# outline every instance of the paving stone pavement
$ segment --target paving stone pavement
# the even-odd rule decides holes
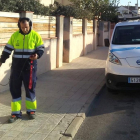
[[[82,56],[72,61],[71,63],[65,64],[61,67],[50,71],[39,76],[37,81],[36,92],[38,108],[36,114],[37,116],[35,120],[28,120],[26,115],[25,102],[25,94],[23,89],[22,98],[22,108],[23,118],[18,120],[14,123],[10,124],[9,125],[7,121],[11,113],[11,106],[10,108],[11,100],[11,96],[9,91],[4,92],[0,94],[0,140],[60,140],[61,138],[66,139],[72,139],[64,134],[68,128],[69,128],[73,120],[77,117],[85,117],[85,114],[90,104],[96,95],[103,85],[105,81],[105,75],[104,77],[105,69],[105,61],[107,57],[108,49],[107,47],[98,47],[97,50],[87,54],[86,56]]]

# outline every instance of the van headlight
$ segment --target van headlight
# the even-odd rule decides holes
[[[109,53],[109,58],[108,56],[109,61],[115,64],[120,65],[121,65],[121,64],[120,60],[114,55],[115,54]]]

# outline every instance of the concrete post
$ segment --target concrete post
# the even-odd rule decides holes
[[[103,42],[104,34],[104,21],[99,21],[99,46],[104,46],[104,40]]]
[[[63,30],[64,20],[64,16],[57,16],[56,21],[57,25],[56,23],[56,29],[57,43],[56,59],[56,68],[58,68],[62,66],[63,60]]]
[[[98,49],[97,48],[97,41],[98,37],[97,32],[97,20],[95,18],[93,23],[94,25],[93,24],[94,30],[94,50]]]
[[[71,54],[71,48],[70,48],[72,40],[73,34],[73,17],[65,17],[64,20],[64,35],[63,33],[64,39],[64,43],[63,41],[64,48],[63,48],[64,50],[63,53],[64,51],[63,56],[63,62],[64,62],[68,63],[72,61]]]
[[[83,40],[83,54],[86,55],[87,53],[87,40],[86,42],[87,36],[87,19],[83,19],[82,22],[83,27],[82,25]]]
[[[111,39],[111,22],[109,22],[109,43]]]

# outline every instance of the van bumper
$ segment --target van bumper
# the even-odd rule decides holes
[[[130,76],[117,75],[109,73],[107,73],[106,76],[106,86],[111,89],[116,90],[140,90],[140,83],[128,83],[128,77],[140,77],[140,75],[138,76],[139,75],[134,76],[133,74],[133,76],[129,75]]]

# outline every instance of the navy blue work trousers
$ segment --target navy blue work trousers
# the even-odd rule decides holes
[[[32,87],[33,88],[29,89],[29,85],[30,71],[29,69],[27,70],[22,71],[22,72],[16,69],[12,68],[11,71],[10,80],[9,87],[10,85],[10,90],[12,97],[13,101],[17,100],[15,99],[20,99],[21,97],[22,92],[21,94],[21,92],[22,82],[24,85],[26,93],[26,97],[27,99],[32,101],[36,100],[35,97],[36,99],[35,95],[36,79],[36,71],[38,70],[34,69],[33,68],[32,77]],[[20,118],[22,114],[20,110],[20,113],[16,113],[15,115]],[[28,110],[27,113],[29,113]]]

